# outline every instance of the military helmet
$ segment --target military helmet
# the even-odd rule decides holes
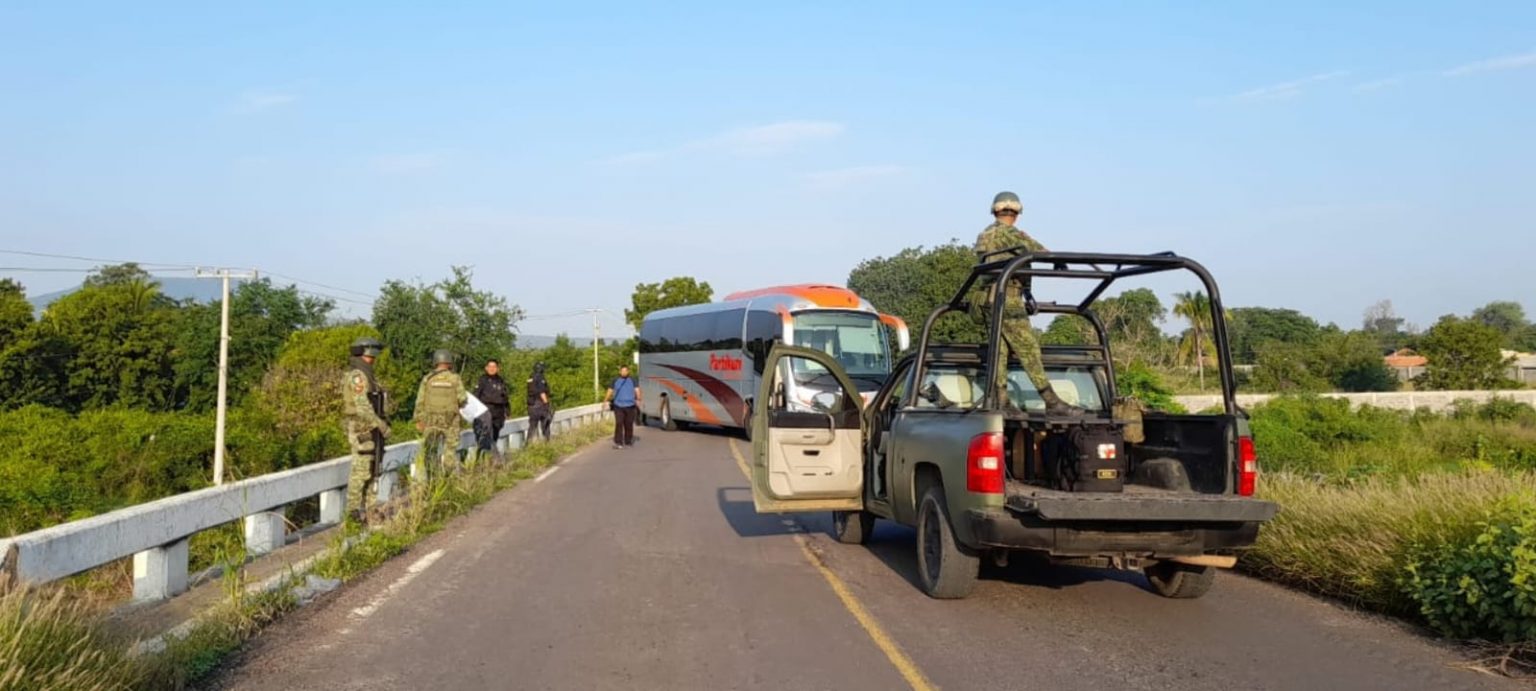
[[[360,356],[377,357],[381,355],[384,345],[379,341],[371,337],[363,337],[355,340],[351,345],[349,351],[352,356],[356,357]]]
[[[536,362],[533,367],[533,371],[535,375],[542,375],[545,371],[546,366],[544,362]]]
[[[446,364],[452,364],[456,358],[452,351],[445,349],[438,349],[433,352],[432,359],[433,365]]]
[[[1018,213],[1022,212],[1022,204],[1018,196],[1014,193],[1010,191],[1004,191],[998,193],[994,198],[991,207],[991,213],[996,214],[1004,210],[1008,210]]]

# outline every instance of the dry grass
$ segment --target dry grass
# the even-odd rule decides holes
[[[1245,567],[1261,576],[1382,612],[1415,617],[1419,608],[1402,582],[1414,546],[1463,542],[1474,537],[1489,508],[1509,497],[1536,497],[1536,473],[1481,472],[1429,474],[1416,477],[1371,477],[1343,484],[1331,484],[1287,474],[1266,475],[1259,484],[1262,496],[1283,506],[1280,515],[1261,530],[1258,544],[1243,557]]]
[[[148,675],[150,666],[128,657],[129,642],[113,636],[102,624],[102,611],[90,602],[77,601],[63,588],[34,588],[11,585],[0,575],[0,690],[65,690],[102,691],[137,688]]]

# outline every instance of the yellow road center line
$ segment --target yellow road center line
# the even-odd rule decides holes
[[[932,691],[936,688],[916,665],[902,650],[852,592],[841,578],[834,573],[811,547],[808,540],[803,533],[795,533],[794,537],[806,559],[824,578],[847,610],[914,691]],[[752,474],[734,440],[727,440],[736,465],[750,483]]]

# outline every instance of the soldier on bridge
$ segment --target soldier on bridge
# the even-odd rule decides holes
[[[350,364],[342,380],[343,426],[352,454],[352,463],[347,493],[346,507],[361,520],[365,520],[367,515],[365,501],[366,491],[377,479],[376,456],[390,432],[389,424],[383,417],[385,392],[376,379],[373,367],[383,348],[383,344],[372,338],[365,337],[356,340],[350,347]]]
[[[433,355],[434,370],[423,378],[418,390],[414,414],[416,428],[423,432],[422,451],[416,459],[415,478],[425,480],[427,472],[434,470],[427,463],[434,464],[445,470],[456,464],[458,443],[460,434],[459,411],[468,400],[461,377],[453,371],[454,353],[440,348]]]

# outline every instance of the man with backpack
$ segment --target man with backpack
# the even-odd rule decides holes
[[[606,393],[605,402],[609,403],[615,419],[615,428],[613,442],[615,450],[633,446],[634,430],[635,422],[638,415],[638,404],[640,397],[640,391],[636,382],[631,378],[628,366],[622,366],[618,378],[611,384]]]
[[[415,427],[423,432],[422,449],[416,460],[415,480],[423,486],[427,473],[439,470],[449,470],[456,466],[459,437],[459,410],[468,401],[461,377],[452,370],[455,355],[450,351],[439,349],[433,353],[434,370],[424,377],[418,389],[414,414]]]

